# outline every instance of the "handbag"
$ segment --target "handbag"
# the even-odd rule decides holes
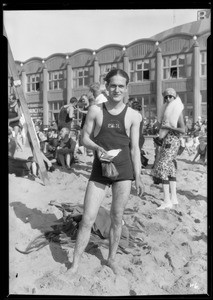
[[[108,162],[107,161],[103,161],[101,162],[102,170],[102,175],[106,177],[111,179],[115,179],[117,178],[119,174],[113,162],[112,161]]]
[[[102,176],[107,177],[107,178],[115,180],[118,176],[119,174],[117,168],[116,169],[114,162],[113,164],[113,159],[120,153],[121,149],[114,149],[116,150],[111,150],[106,153],[108,154],[102,154],[99,159],[100,159],[101,163],[102,171]]]

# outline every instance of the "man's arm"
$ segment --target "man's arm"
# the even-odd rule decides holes
[[[69,105],[67,109],[67,113],[68,113],[70,119],[73,118],[74,110],[73,106],[71,105]]]
[[[142,196],[144,188],[142,181],[141,174],[141,161],[139,145],[139,133],[140,123],[140,119],[137,113],[133,111],[132,114],[132,124],[130,129],[131,149],[131,156],[135,178],[135,182],[138,195]]]
[[[82,132],[82,144],[87,148],[98,152],[98,154],[105,153],[107,153],[103,148],[99,146],[91,139],[91,135],[94,131],[96,123],[96,117],[98,113],[100,113],[97,106],[91,106],[88,111],[85,122]]]
[[[77,108],[77,109],[80,113],[87,114],[88,112],[88,110],[83,110],[78,107]]]

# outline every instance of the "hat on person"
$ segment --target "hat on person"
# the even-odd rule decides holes
[[[175,99],[177,95],[175,90],[172,88],[167,88],[163,93],[163,95],[164,97],[168,95],[170,95],[174,97]]]

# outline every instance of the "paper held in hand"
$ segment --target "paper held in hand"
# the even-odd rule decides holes
[[[115,149],[107,151],[107,154],[105,154],[103,153],[100,158],[101,161],[106,161],[110,162],[111,161],[120,153],[121,149]]]

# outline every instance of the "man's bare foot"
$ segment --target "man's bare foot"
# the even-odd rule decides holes
[[[174,205],[178,205],[179,204],[177,198],[173,198],[175,199],[171,199],[172,204]]]
[[[157,208],[159,210],[165,209],[168,208],[172,208],[172,204],[173,205],[170,201],[169,203],[164,203]]]
[[[107,266],[111,268],[115,275],[122,275],[121,272],[122,274],[121,270],[115,262],[114,260],[108,260],[106,263]]]
[[[74,265],[72,264],[70,268],[67,269],[68,273],[71,275],[72,275],[76,274],[78,269],[78,265]]]

